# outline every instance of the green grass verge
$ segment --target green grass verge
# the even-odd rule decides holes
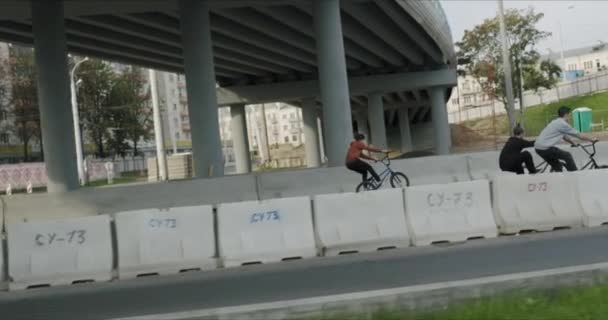
[[[557,110],[560,106],[565,105],[572,108],[583,107],[587,107],[593,110],[593,123],[600,123],[602,120],[608,130],[608,92],[601,92],[591,95],[580,96],[564,99],[558,102],[547,104],[543,104],[525,109],[525,125],[528,136],[535,136],[539,134],[541,130],[545,127],[547,123],[556,117]],[[464,125],[473,129],[483,127],[491,127],[492,117],[490,117],[463,122]],[[506,115],[501,115],[496,117],[496,121],[495,125],[498,134],[509,135]]]
[[[567,320],[599,320],[608,319],[608,285],[600,285],[596,286],[568,288],[539,292],[519,292],[506,295],[476,300],[439,311],[428,313],[416,313],[405,311],[379,311],[371,315],[330,315],[316,320],[341,320],[345,319],[364,320],[476,320],[480,319],[497,320],[517,320],[521,319],[538,320],[560,319]]]

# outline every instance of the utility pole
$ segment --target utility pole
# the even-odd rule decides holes
[[[87,181],[85,170],[84,159],[80,124],[79,115],[77,100],[77,82],[75,79],[75,73],[78,67],[84,62],[88,61],[88,57],[85,57],[84,59],[77,62],[75,64],[71,71],[70,76],[71,102],[75,140],[76,152],[77,164],[77,168],[79,179],[80,185],[84,186]]]
[[[509,122],[510,132],[514,129],[516,124],[516,120],[514,106],[514,99],[512,77],[511,65],[510,60],[510,52],[506,32],[506,25],[505,21],[504,12],[503,0],[498,0],[499,12],[500,29],[502,46],[503,58],[503,65],[505,81],[505,86],[507,98],[507,113]]]
[[[158,98],[157,84],[156,79],[156,74],[154,70],[150,69],[149,72],[149,77],[153,110],[154,129],[155,135],[156,149],[157,159],[159,178],[160,181],[168,181],[165,149],[161,115]]]

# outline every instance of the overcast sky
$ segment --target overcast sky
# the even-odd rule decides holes
[[[539,45],[540,53],[545,55],[549,48],[557,52],[560,48],[559,35],[559,22],[561,21],[564,45],[565,50],[598,44],[598,39],[608,43],[608,1],[570,1],[566,0],[560,1],[549,0],[539,1],[532,1],[524,0],[514,1],[504,0],[505,8],[522,8],[533,7],[539,12],[546,14],[539,24],[539,28],[554,33],[551,38]],[[493,0],[441,0],[444,9],[451,27],[454,41],[459,41],[462,37],[465,30],[469,30],[487,18],[495,16],[498,9],[497,1]]]

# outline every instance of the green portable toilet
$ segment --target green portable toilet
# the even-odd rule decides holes
[[[582,132],[590,132],[592,123],[592,109],[585,107],[579,107],[574,110],[572,114],[573,114],[573,126],[577,131]]]

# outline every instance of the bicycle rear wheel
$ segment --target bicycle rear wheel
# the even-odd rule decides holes
[[[378,189],[379,185],[377,185],[374,183],[368,180],[360,183],[356,188],[356,192],[372,191]]]
[[[391,175],[390,179],[390,183],[393,188],[404,188],[409,186],[410,185],[408,177],[404,174],[400,172],[393,172]]]

